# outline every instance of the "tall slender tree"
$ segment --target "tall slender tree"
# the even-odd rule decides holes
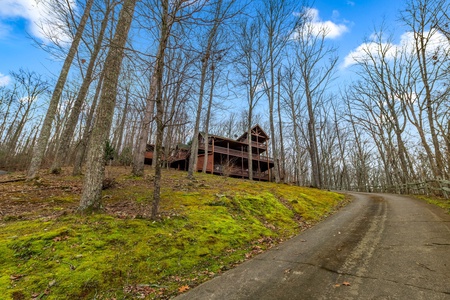
[[[101,49],[104,37],[110,17],[111,9],[110,5],[107,4],[98,36],[93,48],[91,55],[82,84],[78,92],[77,97],[71,111],[69,118],[61,135],[61,139],[58,145],[56,153],[51,169],[51,173],[59,173],[65,157],[77,123],[81,109],[89,90],[90,85],[92,81],[96,62]]]
[[[206,34],[206,40],[204,45],[201,45],[201,64],[199,90],[194,129],[193,133],[193,137],[191,145],[188,172],[188,177],[192,179],[197,168],[198,152],[199,142],[198,138],[200,130],[201,113],[203,108],[203,101],[208,68],[211,64],[214,54],[213,52],[220,26],[223,26],[225,20],[229,17],[228,15],[231,8],[235,1],[231,0],[227,2],[223,0],[217,0],[212,2],[213,12],[213,16]]]
[[[335,49],[327,45],[325,41],[330,29],[325,26],[317,29],[313,23],[313,15],[311,11],[305,9],[304,14],[304,21],[296,27],[294,38],[294,50],[297,64],[299,68],[301,80],[301,84],[306,102],[306,106],[308,118],[307,130],[308,134],[308,150],[311,162],[312,180],[312,186],[321,188],[322,182],[319,152],[316,129],[316,108],[324,98],[327,87],[332,79],[338,59]]]
[[[436,26],[436,16],[442,16],[448,23],[448,11],[439,12],[439,10],[449,7],[448,3],[444,3],[434,0],[410,0],[407,4],[406,8],[402,13],[402,20],[414,33],[414,53],[421,80],[420,84],[423,90],[420,95],[426,104],[426,114],[429,132],[434,150],[434,155],[436,167],[435,172],[437,176],[441,178],[448,175],[445,172],[444,158],[441,150],[441,146],[435,118],[435,112],[437,109],[437,104],[443,100],[448,101],[447,96],[437,100],[436,89],[441,78],[448,79],[443,77],[443,73],[448,73],[448,54],[446,50],[442,56],[442,51],[434,50],[435,46],[433,45],[436,41],[435,37],[438,31],[432,27]],[[440,30],[445,34],[449,33],[444,30]],[[443,4],[441,7],[435,5]],[[445,42],[441,39],[440,43]]]
[[[27,177],[29,179],[35,178],[42,162],[50,135],[52,126],[52,123],[55,116],[63,89],[71,66],[83,34],[94,0],[87,0],[85,8],[76,31],[76,33],[69,50],[60,73],[47,110],[38,140],[33,151],[32,159],[28,170]]]
[[[127,40],[132,21],[137,0],[124,0],[117,24],[115,34],[110,46],[103,71],[104,77],[102,91],[90,142],[87,160],[87,170],[84,181],[82,194],[78,211],[84,213],[88,213],[102,209],[102,199],[101,195],[105,166],[104,152],[105,154],[105,146],[110,130],[115,106],[117,91],[118,80],[125,50],[124,46]]]
[[[154,161],[154,185],[152,211],[151,215],[155,220],[158,216],[161,197],[160,193],[161,171],[162,167],[161,162],[163,137],[165,125],[164,124],[164,119],[163,86],[164,66],[165,54],[174,22],[178,13],[183,7],[183,1],[175,1],[173,11],[169,10],[170,1],[166,0],[161,0],[161,5],[162,9],[161,13],[160,32],[159,43],[152,82],[155,84],[154,91],[156,110],[156,114],[155,118],[156,124],[156,134],[155,151],[153,159]]]
[[[246,19],[239,24],[237,32],[236,55],[237,55],[236,64],[236,70],[239,76],[240,81],[240,85],[245,86],[246,90],[247,105],[248,109],[247,114],[247,128],[245,128],[248,138],[248,175],[250,180],[253,180],[253,164],[251,131],[253,123],[253,118],[254,110],[262,95],[261,85],[267,62],[262,57],[265,45],[261,37],[261,28],[259,19],[253,20]]]
[[[288,0],[268,0],[263,2],[261,9],[258,10],[258,17],[261,21],[264,41],[266,44],[266,50],[263,54],[263,60],[267,61],[267,67],[263,75],[263,81],[264,89],[268,102],[270,133],[272,139],[271,143],[272,155],[274,158],[274,176],[275,182],[280,183],[279,161],[275,127],[275,114],[276,92],[278,83],[276,71],[281,65],[282,57],[288,43],[291,39],[294,31],[303,20],[298,8],[300,7],[296,1]],[[298,12],[298,15],[293,14]]]

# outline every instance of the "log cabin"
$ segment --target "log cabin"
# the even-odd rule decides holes
[[[198,138],[199,146],[197,165],[197,171],[202,171],[206,159],[206,172],[212,174],[221,175],[239,178],[249,178],[249,140],[248,133],[246,132],[236,139],[237,140],[210,134],[200,133]],[[274,160],[267,155],[269,137],[259,125],[255,125],[251,130],[251,137],[250,135],[252,158],[251,162],[253,169],[253,180],[270,181],[271,177],[271,171],[274,165]],[[179,144],[171,152],[170,157],[165,161],[170,167],[182,170],[187,170],[188,164],[190,157],[190,149],[189,145]],[[147,159],[153,156],[152,148],[150,145],[146,154]]]

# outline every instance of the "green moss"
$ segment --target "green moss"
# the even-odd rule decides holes
[[[183,172],[171,172],[171,179],[180,187],[163,186],[162,191],[161,209],[165,214],[161,221],[156,222],[148,219],[122,219],[102,214],[83,216],[68,215],[49,221],[38,220],[28,221],[11,220],[0,225],[0,295],[5,295],[6,299],[20,298],[29,299],[33,296],[42,295],[42,299],[131,299],[139,297],[130,287],[145,286],[155,290],[147,295],[147,299],[159,298],[158,293],[162,293],[167,298],[176,294],[179,287],[187,284],[193,286],[223,271],[244,260],[256,245],[263,249],[271,245],[265,241],[288,238],[301,230],[297,221],[298,214],[306,220],[315,221],[330,213],[343,199],[341,195],[317,190],[270,183],[255,182],[202,174],[198,174],[196,182],[188,181]],[[117,180],[126,187],[105,192],[111,202],[130,200],[150,204],[148,183],[138,178],[123,176]],[[72,201],[69,196],[51,198],[56,202]]]
[[[436,197],[422,196],[414,196],[417,198],[426,201],[426,202],[440,207],[444,209],[449,215],[450,213],[450,200],[448,199]]]
[[[53,203],[71,203],[79,201],[79,198],[75,195],[66,195],[62,196],[58,196],[50,197],[46,200]]]

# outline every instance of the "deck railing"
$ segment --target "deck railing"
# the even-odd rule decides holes
[[[252,141],[251,143],[252,147],[262,148],[264,149],[266,148],[266,144],[264,143],[260,143],[254,142]],[[240,142],[244,143],[248,144],[248,139],[246,139]]]
[[[225,154],[236,157],[244,158],[248,158],[248,153],[249,152],[232,149],[227,148],[218,146],[214,146],[214,152],[216,153]],[[254,160],[265,161],[269,161],[269,163],[273,163],[273,158],[266,156],[258,154],[252,154],[252,159]],[[204,143],[200,143],[202,144],[199,144],[199,149],[203,150],[206,148],[205,147]],[[208,148],[209,151],[212,151],[212,147],[211,144]]]

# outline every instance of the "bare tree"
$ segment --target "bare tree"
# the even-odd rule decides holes
[[[304,152],[302,148],[300,136],[301,110],[301,99],[303,98],[301,92],[301,84],[297,75],[298,69],[298,65],[290,60],[288,59],[287,65],[285,67],[284,75],[281,84],[283,88],[283,92],[282,96],[284,105],[288,113],[288,117],[290,121],[290,126],[293,135],[294,143],[294,154],[295,166],[294,170],[295,176],[295,182],[300,186],[302,181],[301,179],[303,172],[302,168],[303,162],[302,157]]]
[[[4,101],[6,105],[5,110],[2,110],[3,114],[3,120],[0,126],[0,146],[5,151],[4,156],[4,163],[15,165],[10,162],[17,154],[18,147],[23,143],[19,142],[24,138],[23,134],[27,127],[31,125],[29,121],[32,119],[32,114],[36,107],[39,97],[46,94],[48,90],[48,84],[38,73],[22,69],[16,72],[10,72],[14,83],[12,89],[2,89],[3,93],[0,94],[0,99]]]
[[[162,0],[157,2],[160,10],[156,12],[156,15],[159,31],[158,47],[149,86],[149,92],[146,100],[145,111],[137,145],[133,159],[133,174],[137,176],[143,176],[144,160],[150,127],[153,120],[156,121],[158,110],[155,114],[155,108],[158,104],[156,100],[158,89],[162,87],[164,79],[164,61],[168,44],[171,37],[174,26],[179,23],[188,18],[202,7],[201,1],[197,0],[187,3],[181,0],[169,2]],[[160,102],[160,108],[159,117],[164,118],[164,103]],[[158,156],[158,147],[155,147],[154,157]],[[156,166],[157,159],[153,159],[153,166]],[[164,120],[160,118],[160,125],[163,125]],[[161,86],[157,86],[158,80],[161,80]],[[162,135],[165,129],[160,128]],[[150,4],[149,7],[154,6],[154,4]],[[159,64],[160,69],[161,70],[157,70]],[[161,75],[156,73],[161,71]],[[161,135],[161,144],[163,137]]]
[[[86,213],[102,209],[101,194],[104,175],[105,163],[104,159],[105,143],[108,137],[111,126],[117,92],[117,86],[123,58],[124,54],[124,47],[126,43],[134,12],[136,0],[125,0],[120,13],[113,40],[112,40],[103,71],[104,75],[103,86],[90,142],[88,156],[87,170],[84,181],[82,194],[78,211]]]
[[[285,184],[287,182],[286,165],[285,145],[284,144],[285,142],[283,136],[283,130],[284,128],[282,118],[281,94],[281,66],[278,70],[277,81],[278,79],[277,103],[278,125],[278,134],[280,147],[280,151],[279,160],[280,160],[279,167],[280,180],[281,178]]]
[[[239,24],[237,35],[236,64],[236,70],[239,75],[242,85],[246,87],[246,94],[248,111],[247,112],[247,127],[245,128],[248,138],[248,167],[249,179],[253,181],[253,164],[251,131],[253,124],[253,112],[262,95],[262,91],[261,86],[266,63],[262,58],[261,55],[264,51],[264,44],[261,35],[259,19],[256,20],[246,20]]]
[[[272,137],[271,146],[274,159],[274,174],[275,182],[280,182],[279,164],[277,144],[274,120],[274,112],[276,97],[277,80],[276,71],[281,63],[282,56],[287,44],[292,37],[292,34],[302,20],[302,16],[293,14],[298,12],[298,7],[296,2],[288,0],[268,0],[263,2],[262,8],[258,10],[258,18],[260,19],[263,38],[266,44],[266,48],[263,54],[262,60],[267,62],[267,67],[263,75],[263,83],[268,101],[269,111],[270,134]]]
[[[82,166],[83,162],[84,162],[91,133],[94,117],[95,112],[102,87],[104,75],[102,71],[98,80],[94,97],[89,109],[87,119],[86,117],[86,122],[81,139],[78,145],[73,166],[73,170],[72,174],[75,176],[81,174]]]
[[[163,93],[163,86],[164,66],[165,54],[171,33],[172,27],[176,21],[180,21],[181,17],[177,15],[186,8],[185,4],[182,0],[174,2],[171,10],[169,9],[171,4],[169,0],[162,0],[161,6],[162,8],[161,14],[160,35],[154,73],[156,114],[155,118],[156,124],[156,131],[155,152],[153,157],[155,170],[152,212],[152,218],[156,219],[158,215],[161,196],[160,194],[161,168],[162,147],[164,130],[165,128],[165,115]]]
[[[442,101],[448,101],[448,90],[444,93],[439,93],[437,89],[441,89],[443,85],[448,84],[448,79],[447,75],[449,68],[448,62],[450,43],[445,43],[445,39],[439,39],[438,32],[448,34],[448,30],[442,30],[442,26],[435,20],[441,20],[448,23],[448,15],[445,9],[449,7],[449,3],[433,0],[412,0],[407,3],[406,9],[402,13],[402,20],[414,33],[414,53],[415,61],[420,77],[419,89],[414,90],[418,93],[417,101],[421,102],[423,101],[428,124],[428,128],[434,150],[433,154],[435,161],[434,173],[439,177],[448,176],[445,172],[444,157],[442,153],[440,144],[435,116],[438,107]],[[441,47],[436,47],[436,43],[441,44]]]
[[[33,179],[36,175],[40,167],[50,135],[52,123],[57,110],[61,94],[65,84],[70,68],[83,34],[91,8],[93,4],[94,0],[87,0],[86,5],[75,35],[57,81],[55,88],[53,92],[47,112],[42,126],[40,134],[34,149],[32,159],[28,170],[27,177],[29,179]]]
[[[319,152],[316,131],[316,108],[323,100],[326,89],[333,77],[338,58],[334,48],[326,45],[325,40],[329,32],[328,28],[324,26],[316,30],[312,21],[313,16],[306,11],[304,15],[304,21],[297,26],[294,36],[294,49],[296,60],[301,78],[301,87],[304,91],[304,97],[306,101],[306,107],[308,114],[308,150],[311,162],[312,178],[312,186],[317,187],[322,187],[322,181]]]
[[[73,104],[70,116],[61,135],[61,140],[58,146],[54,160],[51,169],[51,173],[59,173],[65,157],[76,126],[82,106],[87,94],[92,81],[96,62],[101,49],[105,33],[111,13],[111,8],[109,4],[107,4],[99,33],[93,48],[83,81],[74,104]]]
[[[0,115],[1,119],[0,128],[0,141],[1,146],[4,146],[6,138],[5,134],[7,135],[6,131],[7,131],[9,119],[14,106],[15,98],[16,100],[17,85],[13,85],[13,89],[10,89],[5,86],[0,86]]]
[[[137,147],[134,152],[133,158],[132,171],[133,176],[143,176],[144,172],[144,164],[146,148],[147,145],[151,122],[154,117],[155,100],[156,86],[156,71],[154,71],[150,81],[148,94],[146,98],[146,102],[142,124],[138,140]],[[160,57],[160,53],[158,53],[156,57]]]
[[[211,4],[213,9],[211,24],[207,30],[205,37],[206,39],[205,44],[201,45],[201,60],[200,81],[199,92],[193,136],[190,153],[188,173],[188,178],[193,178],[193,173],[197,170],[198,148],[198,137],[200,129],[201,112],[203,108],[203,99],[204,97],[207,72],[215,53],[213,52],[220,26],[224,26],[224,22],[229,16],[230,10],[236,0],[223,1],[225,0],[216,0]]]

